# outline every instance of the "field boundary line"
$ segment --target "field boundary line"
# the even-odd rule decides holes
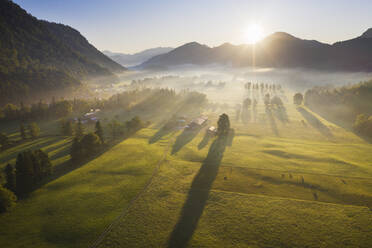
[[[316,175],[322,176],[335,177],[342,178],[355,179],[372,180],[372,177],[363,177],[349,176],[333,174],[319,173],[305,172],[301,171],[285,170],[272,169],[262,168],[252,167],[238,166],[226,164],[223,164],[219,166],[221,167],[230,168],[237,168],[241,169],[254,170],[269,171],[281,173],[290,173],[299,174]],[[201,162],[186,161],[189,162],[191,164],[198,163],[198,167]],[[192,165],[195,166],[197,165]]]
[[[135,202],[147,191],[156,175],[157,175],[160,168],[160,165],[163,163],[167,156],[170,146],[171,142],[171,138],[175,134],[173,133],[170,138],[168,143],[161,158],[156,165],[156,166],[151,176],[147,182],[146,183],[144,187],[129,203],[122,211],[120,215],[113,220],[101,233],[97,239],[88,247],[90,248],[94,248],[98,247],[107,235],[118,223],[119,225],[119,221],[127,215],[130,209]]]

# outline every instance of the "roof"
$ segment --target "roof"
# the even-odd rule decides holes
[[[208,128],[208,131],[212,132],[216,132],[217,130],[217,128],[213,126],[212,126]]]
[[[206,121],[208,120],[208,117],[205,116],[201,116],[195,119],[190,123],[193,123],[198,125],[202,125]]]

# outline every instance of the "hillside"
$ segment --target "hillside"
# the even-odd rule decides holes
[[[158,47],[156,48],[146,49],[146,50],[136,53],[132,54],[116,53],[109,51],[103,51],[104,54],[109,57],[116,62],[126,67],[138,65],[142,63],[155,56],[166,53],[167,53],[174,49],[170,47]]]
[[[86,80],[95,77],[108,77],[114,80],[116,75],[112,74],[126,69],[108,58],[91,45],[79,32],[70,27],[63,25],[39,20],[29,14],[16,4],[10,1],[2,0],[0,3],[0,29],[2,34],[0,38],[0,94],[1,104],[8,102],[15,102],[20,96],[26,101],[36,97],[50,90],[60,90],[81,85],[81,80]]]
[[[372,47],[371,28],[359,37],[349,40],[335,43],[331,45],[312,40],[304,40],[283,32],[278,32],[271,35],[254,45],[234,45],[227,43],[217,47],[212,48],[195,42],[188,43],[173,50],[168,53],[156,56],[143,63],[139,68],[164,68],[176,65],[194,64],[197,65],[220,64],[229,64],[235,66],[251,66],[281,68],[300,68],[337,71],[372,71]]]

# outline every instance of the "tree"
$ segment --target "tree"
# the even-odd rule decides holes
[[[280,97],[276,96],[274,96],[271,100],[271,104],[272,106],[281,107],[283,106],[283,103]]]
[[[293,98],[293,101],[295,105],[301,105],[303,101],[303,95],[300,93],[296,93]]]
[[[25,128],[23,123],[21,123],[20,126],[20,134],[23,140],[27,138],[27,136]]]
[[[4,118],[7,120],[16,120],[14,119],[18,118],[18,116],[19,110],[17,106],[12,104],[8,104],[3,108]]]
[[[0,213],[5,212],[11,209],[16,203],[17,198],[16,197],[13,192],[5,188],[0,185]]]
[[[138,116],[136,116],[131,119],[131,120],[126,122],[126,127],[129,132],[129,133],[133,133],[137,131],[143,127],[143,124],[141,120]]]
[[[78,122],[76,126],[75,132],[75,136],[79,139],[81,139],[83,137],[84,133],[84,127],[80,119],[79,117]]]
[[[0,133],[0,144],[2,149],[4,149],[9,146],[10,140],[9,142],[9,138],[3,133]]]
[[[30,124],[29,127],[29,132],[32,138],[34,138],[38,137],[40,133],[40,129],[36,123],[34,122]]]
[[[39,149],[32,152],[32,157],[34,172],[34,183],[40,182],[42,180],[48,176],[52,174],[52,165],[50,161],[49,157],[46,153]]]
[[[109,127],[111,131],[112,139],[116,139],[119,133],[121,128],[121,124],[116,120],[115,119],[111,121],[108,126],[109,126]]]
[[[93,156],[97,154],[101,149],[101,145],[102,143],[99,137],[99,136],[94,133],[89,133],[85,135],[84,136],[81,141],[81,146],[83,150],[83,155],[86,156]]]
[[[64,117],[71,113],[72,111],[72,103],[66,100],[64,100],[57,102],[54,106],[54,114],[59,117]]]
[[[217,134],[219,137],[227,135],[230,129],[230,123],[228,115],[224,113],[225,114],[220,115],[217,124],[218,125],[217,130]]]
[[[62,135],[69,136],[73,136],[74,134],[74,130],[72,121],[68,120],[69,121],[62,120],[61,123],[61,129]]]
[[[27,194],[27,193],[31,191],[34,185],[34,170],[32,158],[32,155],[30,151],[25,151],[23,152],[18,154],[15,167],[16,169],[16,193],[18,196]]]
[[[353,127],[354,131],[360,135],[370,138],[372,138],[372,116],[368,116],[364,114],[359,114],[361,115],[358,115],[353,125]]]
[[[102,144],[103,142],[104,144],[104,136],[103,129],[100,123],[100,121],[97,121],[95,127],[95,133],[100,139]]]
[[[5,187],[10,190],[14,192],[16,192],[16,178],[15,169],[12,165],[8,163],[6,167],[5,168],[5,172],[6,182]]]
[[[80,141],[77,137],[75,137],[72,144],[70,152],[71,159],[74,161],[79,161],[83,159],[82,149]]]
[[[270,95],[268,92],[266,95],[265,93],[264,99],[264,103],[266,107],[270,104]],[[271,88],[271,85],[270,86]]]

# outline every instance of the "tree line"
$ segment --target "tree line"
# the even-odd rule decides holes
[[[11,164],[7,164],[4,171],[5,175],[6,182],[4,186],[0,186],[0,212],[4,212],[8,210],[15,205],[17,198],[22,197],[28,194],[46,178],[52,174],[52,165],[50,160],[48,154],[43,151],[39,149],[34,151],[28,150],[24,151],[18,154],[16,161],[15,166]]]
[[[315,87],[305,92],[304,102],[309,108],[318,113],[348,127],[352,127],[358,134],[368,137],[372,137],[372,129],[370,128],[371,122],[370,117],[372,114],[372,80],[369,81],[347,86],[339,87]]]

